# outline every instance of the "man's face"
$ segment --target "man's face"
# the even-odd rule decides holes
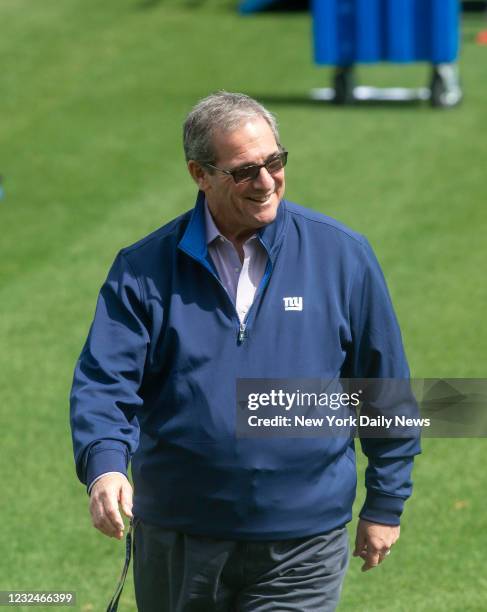
[[[283,196],[285,187],[284,168],[271,175],[265,168],[261,168],[257,179],[235,184],[233,177],[215,170],[212,175],[205,169],[198,182],[206,196],[210,210],[220,230],[231,236],[240,236],[251,235],[257,229],[270,223],[275,219],[279,203]],[[212,144],[218,156],[213,165],[226,170],[232,170],[239,167],[254,164],[261,164],[280,151],[273,133],[265,119],[258,117],[246,121],[233,132],[216,132]]]

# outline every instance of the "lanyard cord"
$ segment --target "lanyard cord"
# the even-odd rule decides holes
[[[107,612],[117,612],[119,600],[123,589],[128,570],[130,563],[132,551],[132,543],[135,526],[134,519],[130,519],[129,529],[126,537],[125,560],[124,566],[117,586],[114,594],[107,608]]]

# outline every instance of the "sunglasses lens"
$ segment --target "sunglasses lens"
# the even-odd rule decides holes
[[[271,174],[277,172],[283,168],[286,163],[287,153],[281,153],[281,154],[267,163],[266,166],[267,171]]]
[[[238,183],[256,180],[259,175],[260,169],[264,166],[256,165],[252,165],[235,170],[232,173],[233,177],[236,183]],[[287,159],[287,151],[284,151],[268,161],[265,165],[266,170],[271,174],[278,172],[286,165]]]
[[[233,172],[233,176],[236,183],[244,182],[256,179],[260,171],[260,166],[249,166],[244,168],[238,169]]]

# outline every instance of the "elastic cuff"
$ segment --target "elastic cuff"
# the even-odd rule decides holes
[[[99,476],[107,472],[119,472],[127,476],[127,454],[123,450],[113,449],[109,449],[105,450],[101,450],[90,455],[87,466],[87,491],[89,491],[92,481]]]
[[[369,490],[367,494],[365,502],[360,512],[359,516],[367,521],[394,526],[400,524],[400,517],[403,511],[405,499],[399,497],[389,496],[384,494]]]

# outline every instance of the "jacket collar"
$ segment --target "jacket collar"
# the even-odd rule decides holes
[[[179,243],[179,248],[198,260],[206,260],[208,254],[206,230],[205,217],[205,194],[199,190],[197,197],[195,206],[191,214],[187,227]],[[283,239],[285,229],[287,222],[287,211],[285,199],[279,205],[275,220],[271,223],[261,228],[258,232],[259,237],[263,245],[266,249],[273,264]]]
[[[206,231],[204,211],[205,193],[199,190],[194,210],[192,210],[188,224],[180,241],[178,247],[193,257],[199,260],[203,260],[207,258],[208,252],[206,238]]]

